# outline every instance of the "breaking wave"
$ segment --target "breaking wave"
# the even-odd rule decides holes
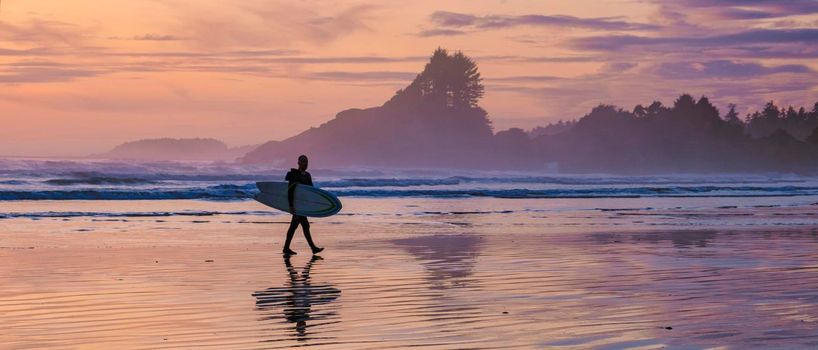
[[[340,196],[369,197],[426,197],[449,198],[480,197],[507,198],[627,198],[650,197],[757,197],[818,195],[818,187],[812,186],[720,186],[716,185],[700,186],[632,186],[625,187],[601,186],[574,188],[528,189],[523,188],[501,189],[471,188],[399,188],[354,188],[334,187],[323,184],[321,186]],[[225,184],[212,186],[185,188],[147,188],[131,189],[127,188],[56,190],[31,190],[27,191],[7,190],[0,191],[0,200],[159,200],[180,199],[217,200],[223,201],[251,199],[258,191],[253,183],[241,185]]]
[[[60,186],[83,185],[132,185],[151,184],[156,182],[140,178],[92,176],[90,177],[68,178],[49,179],[42,182],[49,185]]]

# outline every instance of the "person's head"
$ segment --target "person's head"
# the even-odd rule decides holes
[[[303,171],[307,169],[308,165],[308,159],[306,155],[300,155],[298,158],[298,168]]]

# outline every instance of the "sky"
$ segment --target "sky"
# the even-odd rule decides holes
[[[481,104],[488,112],[496,132],[513,127],[528,129],[560,120],[578,119],[602,102],[626,108],[659,100],[669,105],[681,93],[707,96],[724,111],[728,103],[735,103],[742,114],[758,109],[767,101],[810,108],[818,99],[818,0],[714,0],[426,1],[116,0],[0,0],[0,156],[80,156],[103,152],[125,141],[162,137],[213,137],[235,147],[284,139],[330,120],[343,109],[379,106],[414,78],[436,47],[462,51],[479,64],[487,91]]]

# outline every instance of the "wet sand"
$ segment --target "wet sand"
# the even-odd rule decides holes
[[[587,225],[560,232],[559,227],[531,222],[505,224],[504,213],[450,215],[433,213],[419,219],[397,219],[393,222],[352,218],[316,220],[313,227],[317,241],[328,249],[313,260],[299,232],[292,248],[301,253],[288,260],[280,255],[284,217],[255,218],[255,224],[225,214],[205,217],[102,219],[97,218],[11,219],[1,220],[0,267],[0,349],[168,349],[172,348],[269,349],[300,347],[375,349],[410,347],[450,349],[531,348],[603,349],[814,348],[818,346],[818,225],[727,227],[656,227],[639,222],[623,227]],[[795,208],[792,216],[810,217],[808,208]],[[584,218],[587,224],[601,220]]]

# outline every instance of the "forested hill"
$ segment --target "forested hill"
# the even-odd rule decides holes
[[[332,120],[316,128],[312,128],[286,140],[266,142],[240,160],[247,163],[274,163],[291,164],[299,154],[308,154],[313,162],[322,166],[352,166],[356,165],[398,167],[485,167],[487,159],[475,156],[492,150],[493,133],[486,113],[477,103],[483,93],[480,75],[474,62],[460,52],[452,54],[439,48],[424,69],[409,86],[397,92],[391,99],[381,106],[367,109],[352,109],[341,112]]]
[[[762,111],[740,118],[732,105],[724,115],[705,96],[697,99],[685,93],[668,106],[656,101],[646,107],[639,105],[628,111],[611,105],[600,105],[578,120],[528,131],[515,128],[494,133],[487,112],[477,104],[485,91],[475,61],[459,52],[451,53],[439,48],[414,81],[381,106],[364,109],[351,109],[338,113],[334,119],[285,140],[267,142],[239,159],[245,163],[268,163],[289,167],[301,153],[309,155],[314,166],[331,167],[473,168],[507,170],[558,170],[564,172],[651,173],[686,172],[818,172],[818,104],[810,111],[794,108],[780,109],[771,102]]]

